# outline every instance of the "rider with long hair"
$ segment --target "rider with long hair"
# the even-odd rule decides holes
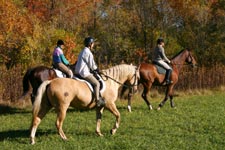
[[[91,51],[93,50],[94,44],[94,39],[91,37],[86,37],[84,41],[85,48],[81,51],[78,57],[78,58],[75,69],[75,73],[80,75],[83,78],[89,82],[94,86],[94,93],[97,105],[97,107],[101,107],[105,105],[105,101],[103,99],[100,94],[100,84],[98,80],[96,78],[96,74],[99,74],[99,71],[97,66],[94,60],[94,59],[93,55]]]

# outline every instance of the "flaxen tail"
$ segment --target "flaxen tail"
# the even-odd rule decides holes
[[[37,92],[34,103],[33,104],[33,116],[37,116],[41,107],[41,102],[43,98],[43,96],[46,92],[47,85],[48,86],[51,82],[51,80],[47,80],[43,82],[39,87],[37,91]]]

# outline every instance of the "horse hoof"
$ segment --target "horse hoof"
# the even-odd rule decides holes
[[[116,132],[116,129],[111,129],[110,132],[113,136]]]
[[[153,110],[153,108],[150,104],[149,106],[149,110]]]
[[[67,141],[67,138],[61,138],[65,141]]]
[[[127,108],[129,113],[130,111],[131,113],[131,106],[129,106]]]
[[[33,145],[35,144],[35,141],[33,140],[31,140],[30,144]]]
[[[157,108],[158,112],[161,108],[159,107]]]
[[[97,135],[101,137],[104,135],[100,132],[96,132]]]

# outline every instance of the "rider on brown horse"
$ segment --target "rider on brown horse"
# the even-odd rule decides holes
[[[154,50],[153,57],[153,62],[162,67],[165,69],[166,69],[166,73],[164,82],[162,83],[168,85],[172,83],[172,81],[170,81],[170,76],[172,72],[172,68],[167,64],[170,64],[170,60],[166,57],[164,50],[164,40],[161,38],[160,37],[157,41],[157,45]]]
[[[53,67],[60,70],[61,71],[66,74],[66,76],[71,78],[73,77],[73,73],[67,66],[69,65],[69,61],[66,58],[63,53],[64,46],[64,42],[62,40],[58,40],[56,48],[54,49],[53,56]]]

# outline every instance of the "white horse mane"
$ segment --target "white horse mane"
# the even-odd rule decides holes
[[[104,75],[108,76],[114,79],[115,79],[119,80],[118,79],[123,77],[125,75],[130,74],[134,74],[135,68],[135,66],[126,64],[119,64],[121,65],[117,65],[108,69],[105,69],[102,71]]]

